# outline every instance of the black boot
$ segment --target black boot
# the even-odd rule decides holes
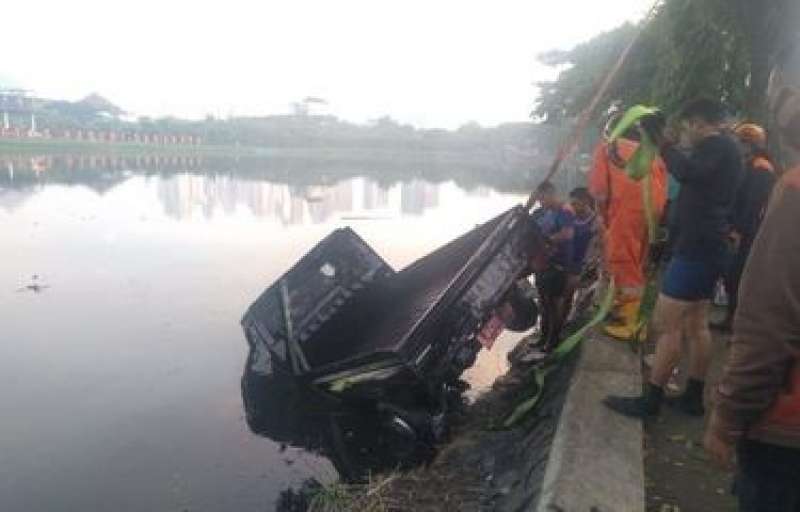
[[[704,400],[704,381],[691,378],[687,381],[686,389],[683,394],[666,401],[671,406],[690,416],[700,417],[705,415]]]
[[[657,416],[659,413],[664,394],[663,388],[650,383],[648,383],[645,388],[643,395],[638,397],[631,397],[609,396],[604,400],[604,404],[612,410],[618,413],[629,417],[642,418]]]

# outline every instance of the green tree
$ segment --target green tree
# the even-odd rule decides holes
[[[773,58],[794,30],[791,21],[800,17],[800,3],[795,0],[776,0],[768,2],[749,0],[665,0],[645,28],[643,34],[607,93],[604,103],[620,100],[628,104],[640,102],[654,103],[670,110],[692,97],[703,95],[714,96],[726,102],[742,115],[758,120],[764,120],[766,112],[765,102],[769,71]],[[577,115],[588,103],[600,82],[639,29],[636,25],[626,24],[602,34],[568,51],[550,52],[540,57],[540,61],[551,66],[565,67],[556,80],[540,83],[540,95],[532,115],[546,121],[557,121]]]

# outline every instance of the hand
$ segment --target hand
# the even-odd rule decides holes
[[[724,469],[729,470],[733,469],[733,460],[734,448],[733,444],[719,437],[712,428],[707,428],[704,438],[704,448],[714,462]]]
[[[666,142],[665,132],[666,126],[666,119],[662,113],[658,112],[656,114],[642,118],[639,122],[641,128],[652,140],[656,144],[660,146]]]

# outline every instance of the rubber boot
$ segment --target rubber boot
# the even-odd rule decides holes
[[[631,397],[609,396],[603,402],[608,408],[616,412],[625,416],[637,418],[644,418],[656,416],[660,413],[660,407],[664,397],[664,389],[648,382],[643,393],[640,397]]]
[[[687,382],[686,388],[683,394],[667,400],[667,404],[690,416],[699,417],[704,416],[705,412],[704,401],[704,381],[690,378]]]
[[[604,332],[611,337],[621,341],[638,341],[646,336],[643,333],[644,329],[639,323],[639,312],[641,304],[640,300],[628,301],[620,307],[620,314],[622,321],[620,324],[609,324],[604,327]]]

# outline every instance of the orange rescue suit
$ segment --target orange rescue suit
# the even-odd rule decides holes
[[[605,225],[604,252],[606,269],[614,277],[616,285],[623,291],[636,295],[641,292],[645,285],[645,269],[648,246],[647,221],[644,210],[642,182],[635,181],[628,177],[625,170],[615,165],[609,155],[609,143],[601,142],[595,150],[593,164],[589,178],[589,186],[591,194],[601,204],[600,213]],[[658,158],[654,161],[651,176],[652,198],[653,209],[657,219],[661,218],[667,198],[667,180],[666,167],[662,159]],[[617,144],[617,154],[625,161],[629,160],[639,144],[625,139],[618,139]]]

